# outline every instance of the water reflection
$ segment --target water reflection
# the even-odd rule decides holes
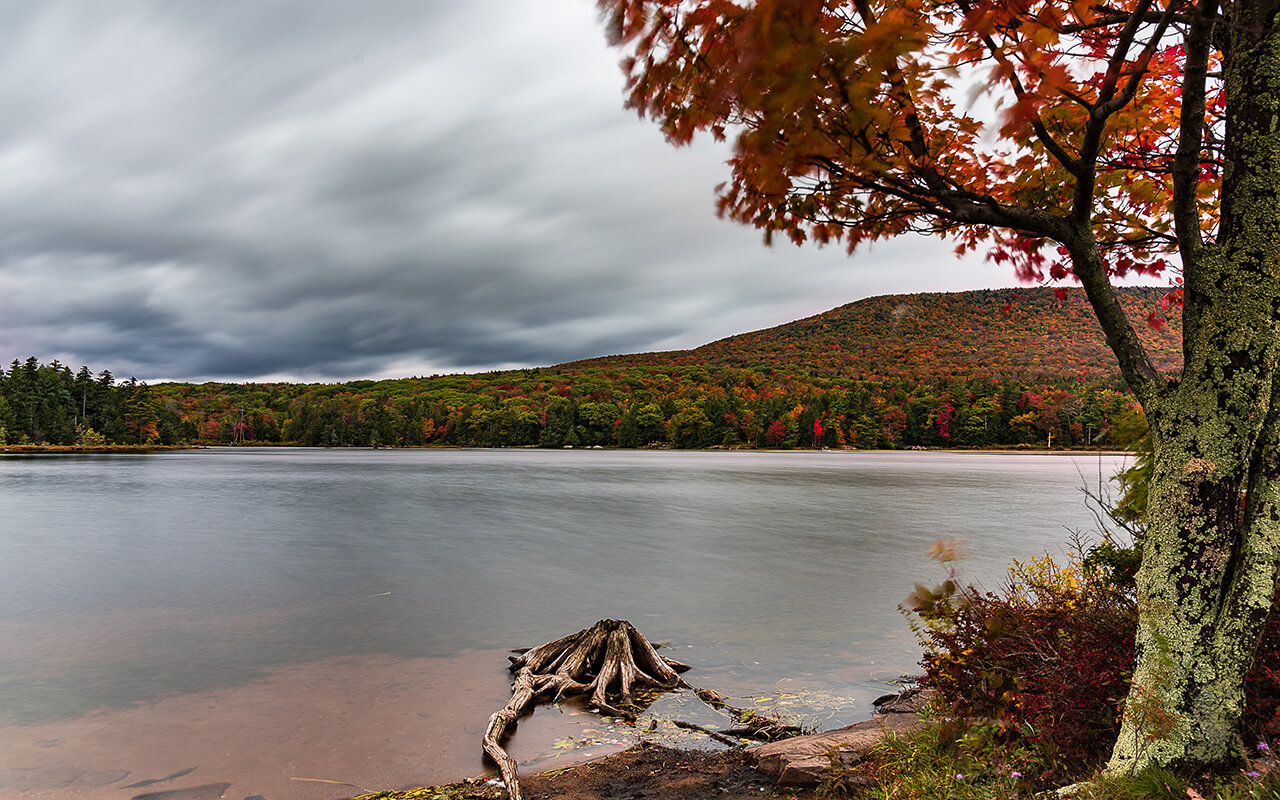
[[[941,575],[924,553],[940,537],[971,541],[965,574],[991,580],[1011,558],[1060,550],[1068,529],[1092,525],[1078,486],[1114,470],[1115,458],[933,453],[757,453],[257,450],[239,449],[167,453],[144,457],[0,458],[0,641],[0,770],[34,769],[23,757],[66,764],[69,747],[22,749],[40,725],[95,732],[95,737],[124,746],[101,728],[115,714],[143,714],[160,730],[183,731],[171,704],[220,692],[268,692],[291,669],[313,669],[308,695],[294,676],[278,722],[233,723],[247,750],[265,757],[291,749],[304,731],[352,724],[319,715],[318,700],[334,687],[322,665],[341,663],[342,691],[374,699],[386,690],[349,663],[439,663],[546,641],[606,617],[629,618],[652,639],[669,641],[697,669],[698,683],[739,695],[771,692],[780,679],[855,698],[827,726],[860,718],[886,679],[914,669],[915,645],[896,608],[914,582]],[[462,669],[464,687],[505,692],[504,660],[494,657],[490,667]],[[422,760],[400,755],[378,763],[389,784],[424,780]],[[450,741],[471,741],[433,702],[422,705],[421,726]],[[388,746],[359,744],[350,736],[324,763],[365,762]],[[97,772],[125,769],[104,744]],[[190,753],[214,746],[208,732],[190,734]],[[454,761],[428,758],[453,770],[471,770],[475,756]],[[190,764],[155,764],[161,778]]]

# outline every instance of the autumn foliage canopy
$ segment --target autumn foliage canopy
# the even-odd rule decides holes
[[[1208,51],[1190,53],[1178,32],[1194,24],[1191,4],[1174,1],[1162,9],[1148,0],[1110,4],[1057,0],[761,0],[757,2],[649,0],[600,0],[614,39],[627,48],[628,105],[659,120],[669,140],[685,144],[700,130],[735,141],[731,178],[718,191],[721,213],[796,241],[841,242],[851,249],[863,241],[914,231],[948,234],[962,251],[981,248],[1028,280],[1068,277],[1072,268],[1063,242],[1072,238],[1069,222],[1087,214],[1104,272],[1157,274],[1168,266],[1164,256],[1178,247],[1173,225],[1176,162],[1184,170],[1201,226],[1212,226],[1222,170],[1215,154],[1223,106],[1222,89],[1208,85],[1216,67]],[[1180,136],[1184,70],[1190,60],[1201,76],[1188,107],[1200,136]]]

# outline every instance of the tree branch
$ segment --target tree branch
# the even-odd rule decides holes
[[[930,215],[955,224],[973,224],[1008,228],[1037,237],[1044,237],[1063,242],[1069,241],[1072,231],[1067,221],[1042,209],[1002,204],[989,196],[950,187],[948,179],[935,172],[933,181],[919,176],[922,186],[883,173],[873,178],[848,173],[836,162],[822,155],[809,158],[810,162],[826,171],[837,181],[843,181],[853,189],[887,194],[914,205],[916,209],[904,210],[904,215]]]
[[[1078,159],[1072,156],[1052,135],[1041,119],[1038,112],[1030,118],[1033,131],[1052,157],[1071,173],[1076,174],[1081,165]],[[1009,69],[1010,84],[1017,98],[1021,101],[1026,95],[1026,91],[1014,68]],[[999,49],[990,34],[984,34],[980,37],[996,61],[1007,64],[1006,60],[999,53]],[[1083,98],[1064,92],[1064,96],[1088,108],[1089,104]],[[967,14],[971,10],[967,0],[961,0],[956,5]]]
[[[1175,155],[1172,176],[1173,188],[1172,213],[1179,251],[1184,267],[1191,264],[1202,238],[1197,198],[1205,120],[1206,80],[1214,27],[1217,17],[1217,0],[1199,0],[1186,40],[1186,60],[1183,79],[1178,148]]]
[[[1123,376],[1145,407],[1156,392],[1166,381],[1156,369],[1138,338],[1109,280],[1096,241],[1087,226],[1067,245],[1072,261],[1073,271],[1079,279],[1096,314],[1108,344],[1117,358]]]
[[[1158,24],[1155,31],[1148,40],[1130,74],[1129,79],[1123,91],[1108,103],[1104,104],[1097,111],[1109,115],[1127,105],[1135,96],[1148,67],[1172,21],[1174,5],[1171,3],[1163,18]]]
[[[1059,33],[1076,34],[1096,30],[1125,23],[1134,18],[1136,14],[1122,13],[1114,13],[1101,16],[1088,23],[1061,26]],[[1156,11],[1149,11],[1141,15],[1140,21],[1150,23],[1157,23],[1162,20],[1166,12]],[[1183,22],[1187,21],[1187,17],[1183,15],[1174,15],[1174,21]]]
[[[1091,112],[1081,149],[1080,159],[1085,166],[1077,173],[1079,177],[1074,193],[1072,207],[1072,221],[1078,229],[1084,230],[1092,218],[1096,183],[1097,166],[1109,118],[1132,101],[1161,38],[1170,23],[1174,6],[1171,2],[1155,32],[1148,41],[1123,91],[1117,92],[1129,51],[1151,6],[1151,0],[1142,0],[1117,39],[1102,85],[1099,89],[1099,101]]]

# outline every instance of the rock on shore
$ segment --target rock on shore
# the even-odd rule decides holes
[[[925,726],[925,722],[918,712],[926,706],[933,696],[931,691],[916,688],[883,698],[876,702],[879,714],[872,719],[832,731],[796,737],[751,748],[748,752],[758,771],[771,778],[777,786],[806,787],[817,785],[834,766],[851,767],[857,764],[873,746],[889,735],[904,736]]]

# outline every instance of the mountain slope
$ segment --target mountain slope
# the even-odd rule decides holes
[[[953,377],[1089,380],[1117,374],[1116,364],[1082,288],[1068,289],[1061,300],[1050,287],[879,296],[844,305],[824,313],[768,329],[733,336],[690,350],[597,358],[560,366],[565,367],[652,366],[716,366],[752,369],[793,370],[863,379],[900,378],[927,381]],[[1158,369],[1174,372],[1181,364],[1181,318],[1162,311],[1160,301],[1167,290],[1156,287],[1126,287],[1118,290],[1120,298]],[[1159,330],[1145,323],[1151,313],[1158,314]]]

